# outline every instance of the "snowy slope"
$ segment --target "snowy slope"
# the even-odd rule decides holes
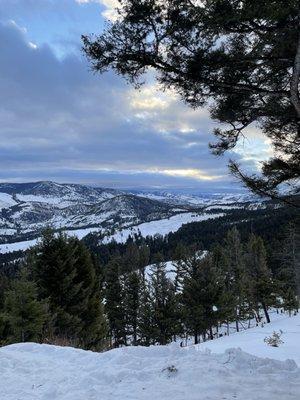
[[[0,210],[8,208],[17,204],[17,202],[13,199],[12,195],[5,193],[1,193],[0,191]]]
[[[210,214],[186,213],[181,213],[168,218],[162,219],[144,223],[128,228],[117,231],[115,234],[106,236],[103,240],[103,243],[108,243],[113,240],[119,243],[125,243],[129,236],[140,233],[144,237],[149,236],[153,236],[159,234],[163,236],[171,232],[176,232],[182,225],[187,223],[199,221],[203,221],[220,217],[224,215],[223,213]]]
[[[293,360],[281,361],[277,359],[299,358],[300,348],[299,340],[294,341],[296,333],[300,336],[300,318],[285,319],[281,326],[286,330],[285,339],[290,347],[286,347],[283,354],[278,356],[278,348],[269,348],[267,359],[264,351],[251,355],[238,349],[228,349],[219,354],[202,351],[200,346],[181,348],[175,345],[165,346],[154,346],[149,348],[131,347],[116,349],[102,354],[83,351],[76,349],[26,343],[0,348],[0,400],[151,400],[155,399],[166,400],[299,400],[300,396],[300,370]],[[262,338],[254,334],[256,343],[260,343]],[[239,340],[236,334],[235,344],[240,344]]]
[[[223,214],[230,214],[236,209],[243,209],[247,210],[267,207],[266,204],[247,194],[230,194],[226,193],[194,194],[159,192],[123,192],[111,189],[90,187],[82,185],[68,184],[62,184],[54,182],[35,182],[31,183],[0,183],[0,253],[21,249],[25,249],[32,244],[32,240],[38,238],[45,227],[66,231],[81,230],[80,238],[91,232],[98,232],[105,236],[104,243],[114,239],[119,242],[125,241],[129,235],[140,232],[143,236],[159,234],[163,235],[176,231],[185,223],[205,220]]]
[[[252,354],[263,357],[275,358],[279,360],[294,359],[300,367],[300,313],[295,317],[289,317],[286,315],[277,315],[273,313],[271,317],[274,321],[261,327],[261,326],[249,329],[238,333],[234,333],[228,336],[224,336],[216,340],[206,342],[197,346],[201,350],[208,349],[215,353],[222,353],[227,349],[233,347],[237,347]],[[281,337],[284,343],[277,348],[267,346],[264,342],[264,338],[271,336],[274,331],[279,332],[280,330],[284,331]]]
[[[224,214],[206,214],[200,215],[193,213],[185,213],[172,216],[173,217],[148,222],[122,229],[118,231],[114,234],[105,236],[102,242],[107,244],[113,240],[120,243],[125,243],[129,236],[139,233],[145,237],[149,235],[152,236],[156,234],[166,235],[168,233],[177,231],[183,224],[196,221],[202,221],[220,217]],[[37,244],[39,238],[31,240],[0,244],[0,254],[3,254],[20,250],[24,251]],[[65,230],[65,233],[71,236],[75,236],[80,239],[81,239],[91,233],[102,233],[101,228],[90,228]]]
[[[0,183],[0,243],[20,241],[38,237],[44,228],[50,226],[54,229],[66,230],[70,229],[103,228],[107,230],[114,228],[119,228],[168,217],[187,210],[176,207],[154,200],[110,189],[94,188],[80,185],[66,184],[60,184],[53,182],[35,182],[37,183],[7,184]]]
[[[19,251],[24,251],[37,244],[39,240],[39,238],[31,240],[9,243],[0,244],[0,254],[5,254],[10,252]],[[84,229],[66,230],[65,233],[70,236],[74,236],[80,239],[84,238],[87,235],[91,233],[95,233],[95,232],[99,233],[101,231],[97,228],[88,228]]]
[[[229,204],[243,203],[248,202],[261,203],[261,199],[254,195],[247,192],[241,193],[230,193],[226,192],[216,193],[189,193],[182,191],[167,191],[161,190],[151,191],[147,191],[134,191],[133,193],[139,196],[157,200],[164,202],[168,204],[187,205],[187,204],[201,206],[207,206],[211,205],[218,204],[219,206]]]

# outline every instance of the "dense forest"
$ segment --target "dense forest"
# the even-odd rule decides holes
[[[235,330],[243,329],[250,324],[270,321],[270,308],[293,313],[298,311],[298,297],[300,293],[300,234],[296,211],[288,206],[274,210],[234,210],[223,218],[187,224],[177,231],[164,237],[160,236],[142,238],[139,234],[129,238],[125,244],[112,243],[105,245],[100,245],[96,235],[88,237],[83,241],[47,230],[39,244],[29,252],[13,261],[8,257],[3,262],[0,277],[0,340],[2,344],[24,341],[33,341],[74,346],[86,349],[99,350],[126,345],[138,345],[165,344],[175,340],[183,341],[192,338],[195,343],[231,333],[229,328],[233,326]],[[167,261],[172,261],[172,278],[168,272]]]

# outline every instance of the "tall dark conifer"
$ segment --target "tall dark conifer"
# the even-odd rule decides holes
[[[249,278],[250,280],[250,299],[259,312],[259,307],[262,307],[267,321],[269,324],[270,318],[268,308],[275,303],[275,286],[273,281],[271,272],[267,265],[266,250],[262,239],[252,234],[249,239],[247,246],[246,260]]]
[[[121,259],[117,257],[111,260],[106,267],[105,282],[105,289],[104,293],[105,299],[105,311],[108,319],[111,344],[115,347],[127,344],[126,327],[126,312],[124,302],[124,287],[122,282],[120,273]]]
[[[33,279],[36,283],[38,290],[39,298],[48,300],[51,314],[55,316],[54,329],[54,335],[61,339],[64,339],[70,343],[85,348],[101,348],[106,334],[98,282],[91,256],[85,246],[76,238],[69,238],[62,234],[55,235],[50,231],[46,231],[40,243],[28,259],[28,263]]]
[[[155,339],[159,344],[164,345],[171,341],[173,337],[179,332],[179,326],[178,303],[174,284],[167,278],[166,271],[166,264],[160,260],[162,260],[162,256],[158,255],[156,257],[157,261],[152,268],[150,281],[151,287],[151,298],[153,306],[154,315]]]

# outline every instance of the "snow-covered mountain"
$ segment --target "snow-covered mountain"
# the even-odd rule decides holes
[[[159,190],[149,191],[145,190],[141,191],[135,190],[137,191],[132,191],[132,193],[141,197],[144,197],[164,202],[168,204],[179,205],[204,206],[214,206],[218,205],[222,206],[235,203],[235,204],[251,202],[255,203],[259,201],[256,196],[248,192],[239,192],[235,193],[221,192],[197,192],[173,191]]]
[[[136,226],[135,231],[143,230],[147,234],[164,234],[177,230],[184,223],[203,220],[222,215],[229,210],[243,208],[264,207],[264,205],[252,196],[238,193],[234,194],[223,193],[207,194],[197,194],[175,193],[164,191],[123,192],[118,190],[102,188],[97,188],[75,184],[62,184],[48,181],[32,183],[0,183],[0,245],[4,243],[25,240],[31,240],[39,236],[42,229],[49,226],[57,230],[81,230],[80,236],[84,236],[83,229],[88,233],[96,229],[109,237],[120,240],[118,236],[114,238],[115,232],[125,232],[122,238],[126,236],[126,230]]]
[[[50,226],[56,229],[75,229],[85,227],[117,227],[149,221],[170,216],[179,211],[184,211],[184,209],[174,211],[173,207],[162,202],[110,189],[96,188],[81,185],[67,184],[60,184],[52,182],[39,182],[24,184],[0,184],[0,237],[15,237],[25,235],[29,236],[38,234],[45,226]]]
[[[223,399],[250,400],[298,400],[300,396],[300,347],[298,338],[300,334],[300,316],[290,317],[284,315],[278,315],[276,320],[271,323],[194,346],[180,347],[179,342],[166,346],[137,347],[133,346],[111,350],[104,353],[95,353],[72,348],[28,343],[10,345],[0,349],[1,370],[0,379],[0,400],[22,399],[78,400],[96,399],[111,400],[127,399],[134,400],[148,400],[157,398],[161,400],[219,400]],[[264,338],[282,330],[283,343],[278,347],[271,347],[264,342]]]

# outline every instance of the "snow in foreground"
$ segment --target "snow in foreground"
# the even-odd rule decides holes
[[[286,314],[282,315],[277,315],[273,313],[270,318],[274,320],[270,324],[266,324],[262,327],[257,327],[245,330],[238,333],[234,333],[229,336],[224,336],[216,340],[203,343],[198,346],[200,350],[208,349],[217,353],[222,352],[226,349],[236,347],[244,351],[261,357],[272,358],[283,361],[287,359],[293,359],[300,368],[300,313],[295,317],[288,317]],[[283,342],[278,348],[275,348],[267,345],[263,342],[265,337],[270,337],[274,331],[279,332],[283,331],[281,338]]]
[[[170,346],[157,346],[148,348],[138,347],[121,348],[100,354],[75,349],[26,343],[9,346],[0,349],[0,400],[97,400],[144,400],[148,399],[171,400],[219,400],[223,399],[258,400],[295,400],[300,398],[300,370],[293,360],[281,361],[276,359],[295,358],[300,361],[300,317],[284,318],[280,327],[280,321],[270,325],[261,336],[254,329],[241,334],[232,335],[232,344],[245,345],[244,338],[249,338],[249,351],[255,351],[253,356],[239,349],[223,350],[228,343],[224,340],[216,340],[210,343],[212,352],[203,349],[199,346],[180,348],[177,343]],[[273,329],[281,328],[284,332],[282,337],[286,344],[278,348],[268,348],[267,353],[261,350],[267,347],[262,338]],[[270,358],[259,358],[257,352],[265,357],[268,353]]]

